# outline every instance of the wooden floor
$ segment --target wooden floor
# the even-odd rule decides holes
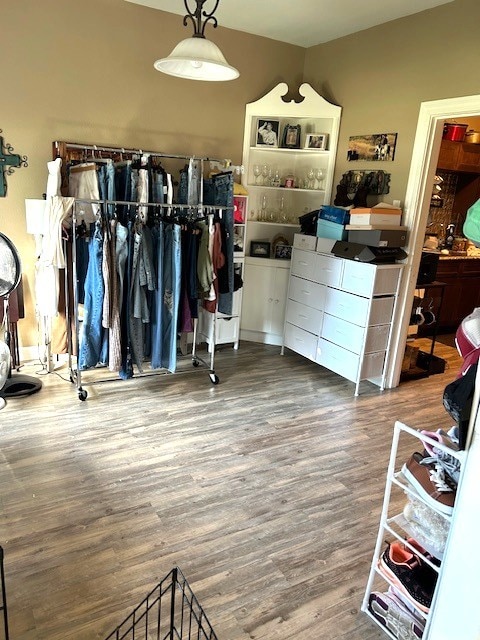
[[[443,389],[458,373],[453,353],[446,373],[411,382],[382,393],[370,383],[362,383],[360,397],[353,397],[354,385],[289,351],[283,358],[276,347],[242,343],[237,353],[227,346],[217,354],[216,367],[221,383],[214,387],[203,369],[190,374],[119,381],[90,386],[87,402],[80,402],[73,386],[55,374],[43,376],[44,388],[32,397],[10,400],[0,414],[1,436],[0,475],[0,544],[4,546],[11,640],[104,639],[141,599],[176,564],[182,569],[221,640],[313,640],[324,639],[373,640],[385,637],[360,610],[378,525],[393,424],[396,418],[419,429],[450,428],[452,421],[441,405]]]

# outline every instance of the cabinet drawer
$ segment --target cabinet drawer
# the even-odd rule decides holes
[[[312,279],[316,282],[336,287],[340,286],[342,279],[344,260],[331,256],[317,253],[315,255],[315,267],[313,277]]]
[[[285,326],[284,345],[303,356],[315,362],[317,348],[318,337],[300,328],[290,324],[287,322]]]
[[[349,351],[324,339],[320,338],[318,344],[316,362],[321,365],[354,382],[357,380],[360,364],[360,356]],[[373,378],[377,378],[382,375],[385,356],[385,351],[365,355],[362,363],[359,379]]]
[[[232,342],[237,342],[239,335],[239,317],[223,317],[221,318],[217,318],[215,323],[216,343],[218,344]]]
[[[316,242],[317,240],[316,236],[311,236],[299,234],[294,234],[294,239],[293,246],[296,248],[308,250],[315,250],[316,246]]]
[[[346,321],[324,313],[321,336],[327,340],[357,354],[361,353],[363,342],[366,334],[365,353],[385,350],[387,345],[390,325],[380,325],[367,328],[367,332],[363,327],[358,326]]]
[[[294,276],[290,278],[289,298],[296,301],[316,309],[323,310],[325,302],[326,286],[316,283]]]
[[[323,312],[319,310],[297,302],[293,300],[289,300],[287,304],[286,317],[286,321],[309,332],[318,336],[321,331]]]
[[[341,288],[346,291],[368,297],[380,295],[396,294],[398,279],[401,271],[401,267],[383,268],[376,265],[355,262],[353,261],[346,261],[343,273]]]
[[[325,312],[342,319],[360,326],[386,324],[390,324],[392,315],[394,302],[394,297],[373,298],[371,305],[370,319],[368,317],[369,303],[369,299],[345,292],[329,288],[326,293]]]
[[[291,274],[310,280],[314,280],[315,262],[315,253],[298,249],[294,249],[291,262]]]

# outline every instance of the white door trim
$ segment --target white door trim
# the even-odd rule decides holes
[[[480,112],[480,95],[455,98],[421,103],[404,205],[404,223],[409,229],[409,238],[406,250],[408,254],[405,264],[394,321],[392,341],[392,356],[388,365],[387,378],[387,387],[396,387],[399,382],[412,304],[428,215],[433,182],[442,135],[444,121],[458,117],[478,116]]]

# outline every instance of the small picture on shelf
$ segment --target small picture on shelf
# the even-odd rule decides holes
[[[277,244],[275,247],[275,252],[274,257],[277,259],[283,259],[290,260],[291,258],[292,250],[292,246],[288,245],[283,245]]]
[[[250,246],[250,257],[270,258],[270,253],[271,247],[270,242],[264,241],[251,241]]]
[[[326,150],[327,148],[328,134],[320,133],[311,133],[306,135],[305,149]]]
[[[281,148],[300,148],[301,130],[301,125],[293,125],[287,124],[284,128],[282,137]]]
[[[257,134],[256,145],[265,147],[278,147],[280,124],[279,120],[269,119],[259,119],[257,123]]]

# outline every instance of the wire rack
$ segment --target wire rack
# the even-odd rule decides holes
[[[180,569],[175,566],[164,578],[105,640],[218,640],[216,635],[208,619]]]

